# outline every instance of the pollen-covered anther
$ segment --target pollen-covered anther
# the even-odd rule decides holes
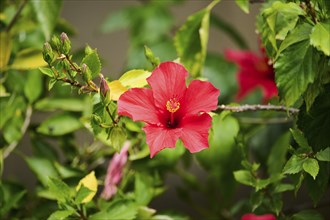
[[[173,113],[177,111],[180,107],[180,103],[176,98],[172,98],[168,101],[167,101],[166,105],[166,109],[170,112]]]

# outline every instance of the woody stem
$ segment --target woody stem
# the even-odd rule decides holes
[[[286,112],[290,114],[295,114],[299,113],[299,109],[295,108],[289,108],[284,106],[270,105],[249,105],[233,106],[219,105],[215,111],[213,112],[218,112],[218,113],[222,111],[240,112],[253,111],[277,111]]]

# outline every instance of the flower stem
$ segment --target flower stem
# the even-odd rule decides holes
[[[114,119],[110,111],[109,106],[106,106],[106,110],[114,125],[117,125],[118,122]]]
[[[295,114],[299,113],[299,109],[295,108],[289,108],[284,106],[270,105],[249,105],[233,106],[219,105],[215,111],[213,111],[218,113],[222,111],[240,112],[255,111],[274,111],[287,112],[290,114]]]

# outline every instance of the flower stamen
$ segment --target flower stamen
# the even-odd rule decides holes
[[[175,98],[171,98],[169,101],[168,100],[166,104],[166,108],[169,112],[173,113],[177,111],[180,107],[180,102],[177,102],[179,101]]]

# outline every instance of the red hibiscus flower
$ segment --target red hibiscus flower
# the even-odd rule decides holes
[[[238,65],[239,69],[238,73],[237,78],[239,85],[239,90],[236,96],[236,100],[239,101],[256,88],[258,87],[262,89],[263,95],[263,102],[267,102],[269,99],[278,94],[277,88],[274,80],[275,74],[272,65],[269,65],[269,60],[264,51],[261,47],[262,56],[261,57],[250,51],[243,51],[225,50],[225,57],[230,61],[234,62]]]
[[[177,140],[181,139],[186,148],[192,153],[200,151],[208,147],[208,133],[211,126],[211,117],[206,112],[216,109],[218,100],[219,92],[211,83],[198,80],[193,80],[187,88],[185,80],[188,74],[187,70],[181,65],[173,62],[163,62],[151,74],[147,81],[151,88],[132,88],[120,96],[118,103],[118,114],[127,116],[131,118],[135,121],[142,121],[146,123],[143,129],[145,131],[147,144],[149,145],[151,158],[162,149],[167,148],[174,148]]]
[[[249,214],[244,214],[241,219],[242,220],[276,220],[276,217],[275,216],[271,214],[267,214],[258,216],[252,213],[247,213]]]
[[[122,177],[122,173],[125,165],[126,164],[128,155],[127,155],[130,144],[130,142],[126,141],[123,146],[120,152],[121,153],[115,153],[112,159],[109,163],[107,170],[103,192],[101,193],[101,197],[107,200],[109,200],[112,196],[116,194],[117,190],[117,186],[120,182]]]

